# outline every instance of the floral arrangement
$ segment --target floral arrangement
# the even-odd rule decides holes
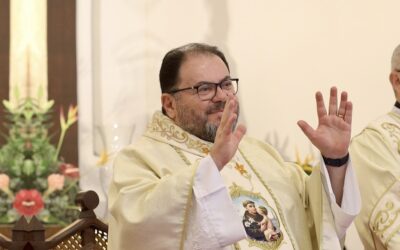
[[[38,100],[27,98],[13,106],[8,100],[3,101],[7,114],[6,127],[9,133],[5,135],[6,143],[0,147],[0,223],[13,223],[21,216],[31,217],[35,216],[44,223],[51,224],[66,225],[76,219],[79,211],[75,204],[74,200],[79,189],[78,184],[79,172],[77,167],[64,161],[59,154],[67,131],[77,120],[77,107],[70,106],[66,118],[62,108],[60,114],[60,134],[57,146],[51,144],[48,131],[51,126],[51,110],[55,101],[48,101],[39,104]]]

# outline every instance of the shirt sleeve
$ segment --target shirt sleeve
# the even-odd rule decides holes
[[[325,191],[327,195],[334,219],[335,228],[338,238],[342,240],[345,235],[347,229],[353,221],[360,211],[361,207],[361,200],[360,193],[357,181],[353,167],[350,158],[347,166],[343,190],[343,195],[342,202],[340,207],[337,205],[335,195],[332,188],[327,168],[323,161],[321,156],[321,170],[323,178],[323,184]],[[331,228],[325,224],[328,221],[324,220],[323,228]]]
[[[241,222],[241,218],[233,205],[227,189],[224,184],[219,171],[211,157],[207,156],[199,162],[199,166],[195,175],[193,189],[194,193],[192,218],[190,219],[191,223],[185,245],[187,249],[231,249],[226,247],[242,239],[246,238],[246,234]]]

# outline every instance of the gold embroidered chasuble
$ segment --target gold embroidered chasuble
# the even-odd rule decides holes
[[[400,249],[400,158],[400,110],[394,107],[393,111],[377,119],[367,126],[360,134],[353,138],[350,149],[360,187],[363,206],[360,215],[355,219],[356,226],[366,250],[373,249]]]
[[[111,214],[110,223],[110,236],[109,245],[110,249],[131,249],[132,245],[137,249],[183,249],[188,228],[192,226],[189,221],[192,206],[194,177],[200,160],[208,154],[212,144],[199,139],[178,127],[167,117],[157,112],[144,135],[137,143],[123,150],[115,159],[113,181],[110,188],[109,201]],[[247,232],[248,238],[235,244],[231,249],[318,249],[323,247],[321,236],[322,232],[322,214],[325,213],[325,220],[332,222],[332,215],[329,206],[325,206],[327,199],[322,187],[320,170],[316,168],[312,175],[308,176],[295,164],[284,162],[277,152],[269,145],[253,139],[245,137],[240,144],[238,152],[231,161],[221,172],[222,177],[239,215],[243,217],[243,227],[262,225],[261,219],[246,217],[243,202],[251,200],[257,208],[257,213],[268,222],[269,228],[265,235],[252,238],[251,231]]]

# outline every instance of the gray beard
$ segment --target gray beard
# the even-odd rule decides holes
[[[216,135],[219,126],[215,124],[209,123],[207,121],[207,114],[209,114],[224,107],[225,103],[219,102],[221,103],[217,103],[208,110],[204,116],[200,115],[194,110],[188,110],[184,108],[180,107],[177,108],[177,114],[179,118],[177,124],[179,126],[186,131],[194,135],[203,140],[214,143]],[[238,119],[237,118],[233,125],[232,130],[234,130],[237,124]],[[239,114],[239,106],[238,108],[238,116]]]
[[[200,138],[207,141],[212,142],[216,141],[215,140],[216,135],[218,128],[219,127],[213,124],[207,123],[206,122],[205,128],[205,132],[203,136],[201,137]]]
[[[200,138],[207,141],[211,142],[215,142],[215,139],[218,128],[219,127],[213,124],[206,123],[205,128],[205,135],[204,133],[203,137],[198,137]],[[232,127],[232,132],[235,129],[238,121],[238,118],[237,118]]]

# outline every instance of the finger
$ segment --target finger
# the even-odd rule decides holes
[[[245,126],[241,124],[239,124],[234,132],[234,135],[237,139],[239,141],[242,139],[245,134],[247,130]]]
[[[320,118],[326,115],[327,113],[324,102],[322,94],[318,91],[315,96],[316,99],[317,111],[318,118]]]
[[[314,136],[315,138],[315,130],[306,122],[302,120],[301,120],[297,122],[298,126],[302,129],[303,133],[309,138],[312,143],[313,141]]]
[[[330,90],[329,107],[329,115],[337,115],[337,89],[336,87],[332,87]]]
[[[235,105],[233,111],[235,113],[238,115],[238,109],[239,103],[238,98],[237,96],[230,93],[227,95],[229,95],[229,99],[230,97],[233,101],[234,99]]]
[[[231,134],[234,130],[235,129],[234,126],[237,119],[237,115],[233,113],[229,116],[229,117],[226,124],[225,125],[222,129],[222,133],[227,136],[227,135]]]
[[[351,125],[352,121],[352,111],[353,107],[352,102],[348,101],[346,104],[345,109],[345,114],[344,118],[345,122]]]
[[[340,117],[344,118],[346,114],[346,110],[347,96],[348,98],[347,92],[342,92],[341,94],[341,98],[339,108],[337,115]]]
[[[232,109],[231,106],[235,104],[231,102],[235,101],[233,99],[228,97],[228,100],[226,102],[223,113],[221,119],[220,125],[219,128],[224,129],[225,126],[229,119],[230,114],[232,113],[231,110]]]
[[[234,99],[233,101],[232,98],[226,106],[226,110],[223,111],[227,113],[224,119],[225,119],[223,124],[222,125],[222,121],[220,125],[221,129],[221,130],[223,134],[228,135],[234,130],[234,126],[237,120],[237,114],[234,112],[233,111],[235,108],[237,104]]]

